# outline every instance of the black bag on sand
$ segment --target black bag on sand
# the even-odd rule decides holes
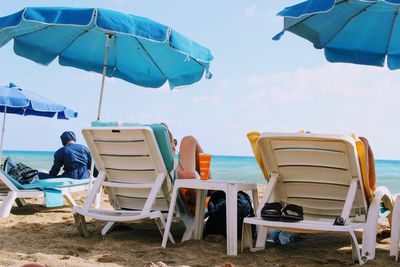
[[[207,220],[204,232],[204,236],[211,234],[218,234],[222,235],[226,238],[226,199],[225,192],[221,191],[216,191],[211,194],[211,197],[208,203],[208,220]],[[249,195],[242,191],[239,191],[237,197],[237,206],[238,234],[238,238],[241,238],[242,232],[242,227],[244,218],[254,216],[254,212],[251,201]]]

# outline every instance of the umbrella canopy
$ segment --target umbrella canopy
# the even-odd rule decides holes
[[[284,28],[282,32],[276,35],[273,39],[279,40],[285,31],[289,31],[312,42],[317,49],[324,49],[326,59],[331,62],[341,62],[379,66],[384,66],[386,60],[390,70],[400,69],[400,15],[399,17],[400,0],[309,0],[286,8],[277,14],[284,17]]]
[[[57,114],[57,119],[64,119],[77,118],[78,113],[64,106],[46,98],[40,96],[30,91],[22,89],[10,82],[9,86],[0,86],[0,112],[7,113],[17,114],[26,116],[29,115],[47,117],[53,117]]]
[[[104,9],[92,8],[29,7],[5,17],[0,17],[0,47],[14,39],[14,50],[16,54],[44,65],[49,65],[56,57],[61,65],[102,73],[103,77],[98,118],[100,114],[100,109],[105,76],[116,77],[140,86],[156,88],[161,87],[167,80],[171,89],[180,86],[192,84],[200,80],[205,72],[210,79],[209,65],[213,57],[208,49],[190,40],[169,27],[145,18]]]

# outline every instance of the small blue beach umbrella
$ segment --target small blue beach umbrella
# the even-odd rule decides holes
[[[326,59],[330,62],[340,62],[379,66],[384,66],[386,60],[389,69],[395,70],[400,68],[400,0],[309,0],[284,9],[277,14],[284,17],[284,28],[282,32],[276,35],[273,39],[279,40],[285,31],[291,32],[312,42],[315,48],[320,49],[324,49]]]
[[[0,86],[0,112],[3,112],[2,134],[0,144],[0,161],[2,157],[3,145],[3,141],[5,126],[6,114],[15,114],[27,116],[29,115],[34,116],[53,117],[57,114],[57,119],[68,119],[77,117],[78,113],[60,104],[55,103],[51,100],[47,99],[27,90],[24,90],[12,83],[7,86]]]
[[[29,7],[16,13],[0,18],[0,48],[11,40],[14,39],[14,52],[18,55],[34,61],[40,64],[47,65],[58,57],[59,64],[103,74],[102,80],[97,120],[100,116],[105,76],[110,77],[116,77],[140,86],[158,88],[168,81],[170,88],[192,84],[200,80],[205,72],[207,78],[211,78],[209,71],[209,65],[213,57],[208,49],[190,40],[171,28],[143,17],[126,14],[104,9],[94,8]]]

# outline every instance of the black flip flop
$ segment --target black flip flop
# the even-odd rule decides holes
[[[283,207],[282,213],[280,217],[281,221],[286,222],[297,222],[303,220],[303,208],[300,206],[292,204],[288,204],[284,209]]]
[[[274,203],[266,203],[262,209],[261,211],[261,215],[262,219],[273,221],[278,221],[281,219],[282,211],[282,207],[281,203],[277,202],[272,202]]]

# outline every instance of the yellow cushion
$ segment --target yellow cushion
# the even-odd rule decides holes
[[[267,172],[265,166],[264,168],[262,157],[257,145],[257,142],[260,136],[260,133],[256,132],[251,132],[247,134],[247,136],[249,140],[254,154],[257,162],[264,176],[267,181],[269,180],[269,176]]]

